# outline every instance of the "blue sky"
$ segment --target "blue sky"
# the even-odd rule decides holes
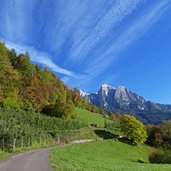
[[[94,92],[98,90],[100,85],[106,83],[113,86],[124,85],[133,91],[149,100],[162,103],[171,103],[171,37],[171,0],[101,0],[26,0],[0,0],[0,39],[6,43],[7,47],[11,48],[15,48],[18,53],[29,51],[31,58],[33,62],[42,66],[48,64],[49,68],[57,74],[65,83],[71,87],[76,87],[88,92]]]

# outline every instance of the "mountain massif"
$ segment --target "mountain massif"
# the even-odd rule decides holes
[[[168,105],[160,104],[145,100],[144,98],[131,91],[127,88],[123,86],[113,87],[109,85],[105,84],[103,85],[102,85],[97,93],[92,93],[88,94],[83,92],[84,91],[80,91],[80,96],[84,99],[86,99],[91,103],[103,109],[107,112],[111,111],[116,113],[119,112],[123,113],[128,113],[134,115],[139,119],[146,124],[148,123],[152,123],[157,124],[163,122],[163,121],[171,118],[171,105]]]

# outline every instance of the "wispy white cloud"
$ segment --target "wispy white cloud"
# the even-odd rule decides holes
[[[45,65],[49,65],[47,66],[53,71],[58,73],[63,74],[70,77],[78,77],[74,73],[70,71],[60,67],[54,63],[51,59],[51,55],[50,57],[47,53],[37,51],[35,48],[28,46],[21,45],[17,44],[1,39],[4,43],[5,41],[6,46],[10,49],[15,49],[17,53],[24,53],[29,52],[30,56],[30,59],[34,62]]]
[[[110,10],[106,13],[92,30],[89,35],[75,50],[76,51],[71,51],[74,52],[70,54],[70,59],[75,60],[73,61],[80,60],[84,60],[84,57],[85,59],[87,53],[99,43],[111,30],[112,29],[118,25],[124,18],[132,13],[143,0],[129,0],[131,1],[123,0],[119,0],[121,1],[116,1]]]
[[[89,65],[87,66],[86,71],[90,74],[87,76],[83,78],[85,79],[80,80],[78,86],[84,86],[85,82],[89,82],[102,73],[108,68],[112,65],[114,65],[115,62],[120,59],[122,53],[132,45],[146,33],[154,24],[156,22],[161,18],[165,11],[169,9],[170,8],[169,4],[170,0],[162,0],[155,4],[149,8],[140,16],[134,21],[128,25],[127,29],[126,29],[120,33],[120,36],[116,39],[114,41],[111,45],[111,46],[104,49],[104,53],[100,55],[95,54],[93,55],[97,57],[88,61]],[[110,77],[113,78],[112,74],[111,76],[106,77],[106,81],[110,80]],[[114,76],[117,73],[113,73]],[[73,80],[67,80],[69,81],[67,82],[71,81]]]
[[[77,26],[78,23],[86,12],[87,6],[87,1],[83,0],[80,1],[76,0],[73,4],[73,0],[69,0],[66,2],[60,1],[57,3],[52,4],[56,7],[56,9],[53,14],[45,29],[46,29],[47,33],[46,38],[47,42],[52,45],[53,50],[57,50],[58,51],[63,45],[68,37],[71,37],[74,30]]]
[[[3,25],[1,22],[1,28],[2,26],[6,38],[10,38],[12,40],[23,42],[28,40],[31,29],[31,24],[33,16],[33,10],[36,2],[32,0],[25,2],[27,1],[21,0],[5,0],[3,3],[3,0],[2,0],[3,4],[3,7],[1,7],[6,9],[1,12],[1,14],[3,17]]]
[[[121,58],[123,52],[126,50],[145,34],[148,30],[162,15],[169,7],[170,0],[157,0],[153,2],[149,2],[145,0],[92,0],[74,0],[51,1],[31,0],[27,1],[23,0],[1,0],[0,3],[4,1],[0,8],[0,36],[11,42],[6,42],[7,46],[11,48],[15,48],[19,53],[29,51],[32,61],[40,63],[44,65],[48,64],[53,71],[66,75],[61,77],[66,83],[82,86],[86,86],[90,82],[100,80],[101,74],[112,65]],[[54,61],[60,61],[64,67],[62,68],[56,65]],[[114,78],[110,74],[105,76],[107,81]],[[72,68],[78,73],[75,73],[64,68]],[[48,49],[49,53],[43,53],[44,49]],[[53,53],[58,55],[54,56],[49,56]],[[79,75],[80,72],[87,74]],[[42,49],[40,53],[37,49]],[[128,18],[130,22],[126,22]],[[125,29],[122,28],[124,24]],[[3,10],[4,8],[8,10]]]
[[[99,68],[100,70],[104,68],[104,69],[111,65],[112,65],[113,62],[118,60],[120,57],[120,55],[119,54],[127,49],[139,39],[153,26],[156,21],[158,21],[165,11],[169,9],[170,7],[168,5],[170,1],[171,0],[163,0],[161,1],[160,1],[147,10],[145,12],[142,16],[138,17],[134,22],[129,24],[127,28],[122,32],[121,33],[118,39],[115,40],[111,46],[107,48],[103,54],[99,56],[91,62],[91,65],[89,65],[89,72],[91,72],[92,71],[91,68],[93,67],[93,73],[95,68],[92,66],[97,66],[97,67],[96,71],[99,72],[98,69]],[[96,65],[94,65],[98,63],[98,66]]]

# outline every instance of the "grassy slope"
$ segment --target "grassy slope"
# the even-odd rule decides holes
[[[59,149],[52,151],[51,155],[51,159],[52,165],[55,171],[91,171],[170,171],[171,169],[171,165],[165,165],[160,164],[160,165],[148,163],[148,154],[150,150],[150,148],[145,146],[141,147],[132,146],[124,143],[119,142],[112,140],[107,140],[105,141],[101,141],[83,144],[75,145]],[[142,160],[146,163],[141,163],[137,162],[138,159]]]
[[[82,139],[98,139],[103,137],[103,135],[101,135],[101,136],[96,133],[95,134],[95,130],[107,131],[105,132],[108,133],[110,132],[108,130],[104,128],[104,124],[106,120],[107,123],[113,123],[113,121],[109,119],[109,117],[104,118],[103,116],[97,113],[93,113],[87,110],[79,108],[75,108],[75,113],[77,117],[78,120],[85,122],[89,125],[88,126],[75,131],[75,136],[74,134],[70,137],[67,139],[70,141]],[[120,135],[120,132],[116,131],[118,130],[113,130],[111,134]],[[98,126],[98,128],[96,128],[89,126],[92,124],[97,124]],[[103,132],[102,134],[104,134]]]
[[[98,124],[99,127],[104,127],[104,123],[105,119],[102,115],[95,113],[90,112],[84,109],[78,108],[75,109],[75,114],[77,115],[78,119],[79,119],[86,122],[90,125],[91,124]],[[107,119],[105,120],[108,122],[112,122],[111,120]]]
[[[0,160],[3,160],[9,157],[10,155],[11,154],[0,150]]]

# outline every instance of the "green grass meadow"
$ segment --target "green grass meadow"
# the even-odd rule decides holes
[[[105,118],[101,115],[97,113],[93,113],[88,111],[84,109],[79,108],[75,108],[75,113],[77,117],[79,120],[84,121],[89,125],[93,124],[97,124],[99,128],[100,127],[104,127]],[[114,122],[112,121],[108,118],[106,118],[106,121],[109,122]]]
[[[54,171],[171,171],[171,165],[163,164],[150,164],[148,161],[148,154],[151,148],[147,146],[141,146],[139,147],[126,144],[118,141],[110,140],[103,141],[98,141],[89,143],[81,144],[74,145],[63,148],[57,149],[52,151],[51,156],[51,160]],[[144,162],[143,164],[137,161],[139,160]]]

